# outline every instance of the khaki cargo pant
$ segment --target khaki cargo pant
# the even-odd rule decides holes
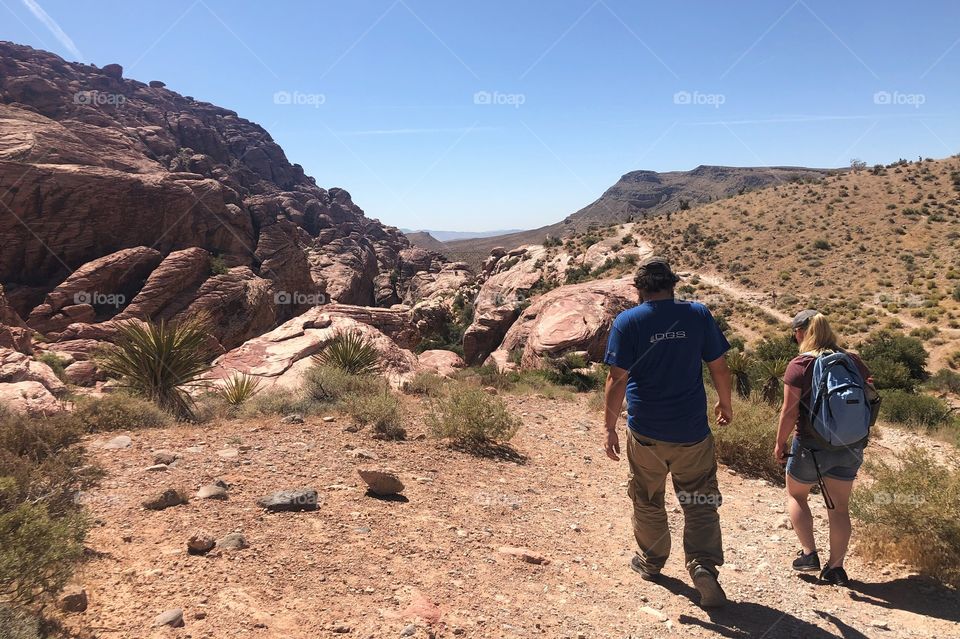
[[[702,566],[717,576],[717,567],[723,564],[723,552],[718,510],[722,500],[717,481],[717,467],[712,433],[700,442],[689,444],[676,444],[654,440],[634,433],[628,429],[627,452],[631,475],[627,492],[633,503],[632,522],[642,564],[650,573],[658,573],[663,567],[671,550],[671,539],[664,502],[666,477],[669,472],[672,476],[673,485],[684,514],[683,542],[686,566],[691,575],[697,566]]]

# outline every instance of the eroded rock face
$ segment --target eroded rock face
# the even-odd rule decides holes
[[[416,369],[416,357],[409,351],[399,348],[395,342],[375,328],[345,316],[329,313],[324,308],[314,308],[271,331],[248,341],[215,360],[213,369],[209,375],[212,379],[226,379],[236,372],[244,373],[262,378],[265,387],[275,385],[287,388],[299,388],[304,372],[313,364],[311,356],[317,353],[340,331],[356,331],[362,334],[377,348],[381,355],[380,363],[383,372],[393,381],[398,384]]]
[[[3,286],[0,284],[0,348],[9,348],[25,354],[32,354],[32,332],[23,321],[19,315],[10,305],[6,298]]]
[[[422,370],[433,372],[441,376],[448,377],[452,376],[457,370],[464,368],[465,364],[463,359],[455,352],[443,350],[427,350],[419,354],[418,358],[418,362]]]
[[[610,280],[600,280],[558,287],[537,298],[520,316],[507,333],[499,349],[491,358],[498,366],[509,359],[509,353],[521,351],[521,366],[525,368],[539,368],[545,358],[557,357],[569,352],[584,352],[591,361],[601,361],[605,351],[606,341],[612,322],[619,313],[638,304],[639,295],[630,278]]]
[[[24,354],[10,349],[0,348],[0,383],[14,383],[28,381],[36,382],[42,384],[46,390],[56,397],[65,394],[66,387],[47,364],[32,359]]]
[[[0,216],[0,284],[5,285],[8,305],[34,328],[64,340],[87,339],[67,330],[72,325],[95,325],[110,319],[180,318],[189,310],[209,310],[218,321],[217,337],[228,349],[325,301],[387,306],[401,301],[398,286],[415,278],[420,267],[440,273],[436,256],[407,253],[409,242],[398,230],[367,218],[344,189],[322,189],[287,157],[264,129],[231,111],[169,91],[160,80],[146,83],[124,78],[119,68],[69,63],[50,53],[0,42],[0,189],[4,205],[16,215]],[[89,289],[106,294],[123,292],[125,303],[110,308],[74,298]],[[25,346],[18,330],[0,329],[0,344]],[[3,327],[22,328],[0,316]]]
[[[23,381],[11,383],[0,383],[0,405],[4,406],[10,411],[36,417],[55,414],[62,411],[63,407],[59,402],[42,383],[35,381]]]

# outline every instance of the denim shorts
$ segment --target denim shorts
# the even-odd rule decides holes
[[[787,459],[786,471],[790,477],[799,482],[809,484],[817,483],[817,465],[822,476],[845,481],[853,481],[856,477],[859,469],[863,462],[863,447],[835,450],[820,450],[812,454],[809,449],[801,445],[799,439],[795,437],[791,450],[792,456]],[[814,454],[816,458],[816,465],[814,461]]]

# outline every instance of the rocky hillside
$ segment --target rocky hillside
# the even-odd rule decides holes
[[[213,316],[216,338],[228,349],[328,300],[355,305],[389,306],[404,300],[416,303],[409,293],[439,275],[444,262],[419,249],[412,249],[402,232],[367,218],[343,188],[323,189],[283,152],[263,128],[232,111],[168,90],[161,81],[142,82],[124,78],[120,65],[97,66],[67,62],[53,54],[0,41],[0,279],[6,298],[4,325],[22,330],[21,323],[53,340],[102,339],[110,334],[111,320],[129,318],[175,318],[202,311]]]
[[[778,184],[823,178],[830,170],[795,167],[730,167],[701,165],[690,171],[657,172],[644,170],[628,172],[595,201],[556,224],[532,230],[489,238],[445,242],[449,254],[468,262],[477,255],[486,254],[496,246],[511,249],[523,244],[541,243],[547,236],[560,237],[587,230],[591,226],[607,226],[674,212]]]

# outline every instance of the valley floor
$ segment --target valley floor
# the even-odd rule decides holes
[[[503,395],[511,409],[523,415],[524,426],[513,442],[517,454],[482,459],[421,437],[423,426],[412,424],[408,442],[375,442],[367,432],[344,433],[345,418],[330,422],[308,417],[305,424],[281,425],[279,418],[131,432],[132,447],[108,451],[95,446],[112,435],[90,437],[90,449],[108,473],[100,487],[85,497],[97,522],[87,542],[92,551],[77,579],[89,592],[89,610],[66,618],[69,627],[88,630],[97,637],[286,638],[345,637],[546,637],[551,638],[716,637],[960,637],[960,598],[957,593],[915,576],[902,566],[867,565],[853,552],[847,568],[855,582],[849,590],[816,585],[788,570],[797,542],[785,523],[782,489],[721,468],[722,520],[727,563],[720,576],[732,603],[723,611],[708,614],[698,607],[681,560],[681,513],[668,490],[674,549],[662,586],[644,582],[627,566],[634,549],[626,493],[627,465],[606,460],[600,446],[600,418],[585,402]],[[158,512],[141,509],[141,501],[164,487],[183,487],[190,493],[218,477],[231,484],[228,501],[198,500]],[[255,504],[255,498],[279,489],[303,486],[317,488],[322,499],[317,512],[268,514]],[[406,501],[369,498],[356,468],[381,465],[397,470],[406,485]],[[186,553],[186,540],[199,528],[216,537],[241,531],[251,547],[196,556]],[[170,449],[182,458],[166,472],[146,472],[157,449]],[[158,613],[182,607],[184,628],[151,628]],[[538,566],[499,551],[502,546],[524,547],[550,561]],[[819,531],[826,531],[823,503],[813,501]],[[353,457],[358,447],[375,453],[377,462]],[[882,454],[884,440],[868,454]]]

